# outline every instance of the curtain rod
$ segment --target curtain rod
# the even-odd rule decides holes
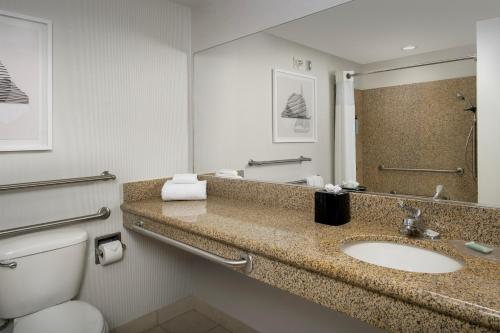
[[[399,70],[406,69],[421,67],[425,66],[432,65],[447,63],[460,61],[471,60],[477,60],[477,56],[467,56],[469,57],[456,58],[436,61],[423,63],[412,65],[400,67],[384,69],[375,71],[362,73],[363,72],[350,74],[350,73],[346,74],[347,79],[351,79],[350,78],[355,76],[372,74],[381,73]]]

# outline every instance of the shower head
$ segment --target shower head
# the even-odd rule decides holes
[[[456,97],[458,100],[466,102],[469,106],[468,108],[464,109],[464,111],[469,111],[475,113],[477,109],[476,106],[471,103],[468,98],[464,97],[466,96],[460,92],[457,92],[456,95]]]

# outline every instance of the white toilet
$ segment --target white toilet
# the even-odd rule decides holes
[[[86,248],[88,237],[87,232],[79,229],[70,229],[41,232],[0,240],[0,297],[0,320],[14,319],[12,333],[108,333],[108,327],[100,311],[91,305],[81,301],[71,301],[79,292],[85,266]],[[9,263],[13,266],[17,264],[15,268],[8,268]]]

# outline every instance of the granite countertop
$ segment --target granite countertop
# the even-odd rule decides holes
[[[234,200],[209,195],[208,201],[186,202],[164,202],[157,198],[124,203],[121,207],[123,211],[221,242],[281,262],[392,297],[448,315],[495,329],[500,331],[500,265],[494,262],[459,252],[445,240],[432,241],[428,240],[412,240],[402,237],[395,228],[383,226],[356,219],[345,225],[336,227],[317,224],[309,212],[291,209],[261,206],[257,203]],[[341,245],[348,240],[385,240],[412,244],[437,250],[465,262],[464,268],[456,272],[443,274],[412,273],[390,269],[362,262],[348,256],[341,251]]]

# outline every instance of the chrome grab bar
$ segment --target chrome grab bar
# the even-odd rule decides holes
[[[10,262],[4,263],[0,262],[0,268],[8,268],[13,269],[17,268],[17,262]]]
[[[392,168],[386,167],[383,165],[379,165],[378,169],[381,171],[398,171],[419,172],[423,172],[444,173],[450,173],[454,174],[463,175],[464,173],[464,169],[459,167],[453,170],[448,170],[432,169],[428,169],[408,168]]]
[[[60,185],[76,183],[92,182],[99,181],[115,180],[116,176],[112,174],[105,170],[101,175],[95,176],[83,177],[63,179],[52,180],[32,182],[20,183],[8,184],[4,185],[0,185],[0,192],[3,191],[15,190],[42,187]]]
[[[256,161],[252,159],[249,160],[248,165],[249,166],[261,166],[265,165],[284,164],[295,163],[299,163],[307,161],[312,161],[312,158],[305,157],[303,156],[298,157],[300,158],[292,159],[273,160],[265,161]]]
[[[237,260],[228,259],[211,253],[195,247],[145,229],[144,226],[144,222],[139,221],[130,227],[132,230],[143,235],[153,238],[162,242],[203,258],[230,268],[244,268],[246,273],[250,273],[253,269],[253,265],[252,256],[247,253],[241,253],[241,259]]]
[[[299,180],[291,181],[287,182],[287,184],[298,185],[307,185],[307,179],[301,179]]]
[[[48,222],[26,226],[0,230],[0,237],[8,237],[33,231],[36,231],[60,226],[73,224],[92,220],[101,219],[106,219],[111,215],[111,210],[106,207],[101,207],[97,213],[88,215],[65,219]]]

